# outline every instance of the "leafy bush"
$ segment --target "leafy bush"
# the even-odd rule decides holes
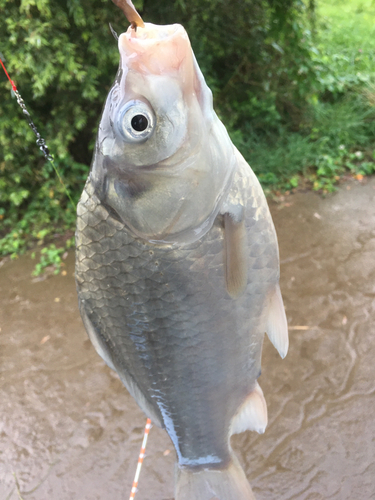
[[[297,0],[235,0],[230,2],[222,0],[191,0],[187,2],[179,1],[169,2],[156,2],[152,0],[144,0],[144,16],[153,22],[161,24],[179,22],[184,25],[190,36],[193,48],[208,84],[213,90],[215,104],[230,129],[242,129],[245,124],[255,131],[277,129],[280,123],[298,122],[307,97],[312,91],[316,79],[312,57],[314,49],[311,32],[306,26],[310,11],[304,2]]]
[[[319,75],[320,82],[323,88],[328,90],[333,96],[337,97],[349,91],[357,90],[358,86],[375,81],[375,26],[374,22],[375,10],[375,2],[371,0],[321,0],[318,4],[319,28],[316,41],[320,56],[318,64],[322,63]]]
[[[2,57],[12,78],[17,85],[35,123],[56,158],[55,162],[67,187],[76,202],[87,174],[95,130],[103,101],[111,83],[109,76],[115,73],[118,62],[118,51],[112,36],[108,34],[108,23],[113,17],[108,5],[100,1],[88,2],[71,0],[67,2],[36,0],[23,0],[21,4],[8,0],[0,0],[1,17],[0,25]],[[75,212],[53,170],[51,163],[45,161],[35,144],[35,137],[10,91],[5,75],[1,75],[0,86],[2,97],[2,106],[0,110],[0,217],[3,221],[0,237],[13,228],[13,233],[19,236],[13,240],[21,239],[17,249],[26,248],[22,237],[31,233],[36,239],[42,228],[50,228],[45,235],[62,232],[74,224]],[[0,243],[0,255],[9,252],[9,239]]]
[[[127,23],[122,13],[110,1],[94,0],[24,0],[20,3],[12,0],[0,0],[0,36],[2,55],[11,77],[16,83],[41,134],[45,138],[67,187],[76,202],[86,178],[101,108],[115,74],[118,61],[117,45],[110,32],[109,21],[119,33],[126,29]],[[217,110],[231,129],[260,131],[277,130],[281,123],[299,122],[299,114],[314,78],[311,56],[311,33],[303,26],[307,9],[301,0],[237,0],[230,2],[219,0],[165,1],[139,0],[136,4],[146,20],[163,24],[179,22],[186,27],[199,62],[214,92]],[[35,138],[10,92],[6,78],[3,74],[0,78],[2,101],[0,113],[0,218],[3,222],[0,236],[13,233],[0,242],[0,254],[18,252],[27,247],[23,236],[32,234],[34,238],[58,233],[73,225],[75,214],[50,164],[45,161],[35,145]]]
[[[41,274],[47,269],[51,269],[53,272],[53,274],[59,274],[61,269],[64,265],[63,260],[67,255],[66,249],[71,248],[74,244],[73,239],[69,239],[66,243],[65,247],[56,248],[55,244],[51,244],[41,249],[39,262],[36,265],[34,270],[32,274],[35,276],[39,276]],[[34,259],[36,255],[36,252],[32,252],[32,258]]]
[[[215,108],[229,130],[233,139],[266,186],[277,185],[290,189],[298,184],[301,172],[307,175],[315,188],[330,190],[339,174],[346,169],[361,175],[373,171],[375,93],[374,88],[375,34],[371,16],[365,15],[363,9],[375,10],[371,0],[365,0],[359,5],[353,0],[320,0],[316,16],[314,0],[179,0],[139,0],[134,2],[146,21],[163,24],[180,22],[187,29],[200,66],[214,94]],[[8,71],[18,87],[41,134],[45,138],[66,186],[77,201],[87,175],[101,109],[116,72],[118,61],[117,45],[110,32],[109,22],[118,33],[128,28],[124,15],[108,0],[15,0],[0,0],[0,46]],[[26,249],[31,235],[35,241],[44,242],[74,226],[75,213],[50,163],[45,161],[35,144],[35,138],[14,98],[4,74],[0,74],[1,105],[0,112],[0,222],[0,255],[10,253],[15,255]],[[359,149],[364,159],[349,159]],[[345,145],[345,154],[338,148]]]

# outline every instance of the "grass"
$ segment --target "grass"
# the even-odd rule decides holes
[[[375,77],[375,2],[371,0],[333,0],[329,1],[320,1],[317,5],[318,30],[317,43],[319,50],[324,54],[323,62],[327,64],[330,70],[326,77],[326,85],[333,93],[344,92],[349,88],[364,84],[373,85]]]
[[[320,25],[319,32],[319,42],[330,62],[335,64],[341,74],[347,75],[360,73],[375,76],[375,2],[371,0],[336,0],[324,1],[317,1],[317,14]]]
[[[296,186],[301,175],[308,180],[313,189],[332,193],[341,176],[348,173],[354,176],[369,175],[375,173],[375,1],[339,0],[317,2],[314,62],[318,77],[318,86],[309,99],[309,105],[304,111],[299,130],[291,132],[288,128],[281,127],[277,135],[250,135],[233,134],[234,141],[253,168],[266,190],[277,189],[290,189]]]
[[[364,87],[358,93],[351,91],[333,102],[318,101],[306,111],[305,122],[297,133],[284,129],[276,136],[250,136],[245,139],[234,134],[234,141],[251,165],[266,191],[275,190],[289,190],[298,187],[299,178],[304,177],[304,187],[307,182],[315,191],[332,192],[342,175],[370,175],[375,173],[375,107],[370,101],[366,92],[370,92],[370,88]]]

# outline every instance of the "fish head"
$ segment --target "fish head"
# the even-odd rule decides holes
[[[107,98],[99,127],[91,174],[98,195],[102,202],[114,210],[130,231],[138,237],[151,241],[168,243],[185,242],[197,239],[207,232],[219,210],[221,201],[228,188],[233,168],[233,147],[225,129],[213,111],[212,94],[205,81],[194,56],[187,33],[181,25],[160,26],[146,23],[144,28],[129,29],[119,37],[120,64],[118,74]]]

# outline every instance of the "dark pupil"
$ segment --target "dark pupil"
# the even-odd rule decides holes
[[[140,132],[144,131],[147,127],[148,126],[148,122],[147,118],[143,115],[139,114],[139,115],[134,116],[131,121],[131,125],[134,130]]]

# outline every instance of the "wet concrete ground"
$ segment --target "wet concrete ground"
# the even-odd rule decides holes
[[[270,343],[265,341],[261,384],[268,404],[269,424],[265,434],[247,433],[236,436],[233,442],[258,500],[375,500],[375,178],[361,185],[351,183],[325,199],[314,193],[299,194],[288,197],[284,203],[271,206],[279,237],[282,266],[282,289],[290,327],[290,352],[282,361]],[[104,364],[93,350],[79,318],[73,275],[73,253],[66,261],[67,275],[49,277],[43,281],[30,277],[34,262],[28,256],[13,262],[5,262],[0,269],[0,499],[61,500],[122,500],[128,498],[137,460],[145,418],[118,379]],[[151,432],[137,500],[164,500],[173,498],[173,475],[174,453],[170,440],[164,432],[154,427]]]

